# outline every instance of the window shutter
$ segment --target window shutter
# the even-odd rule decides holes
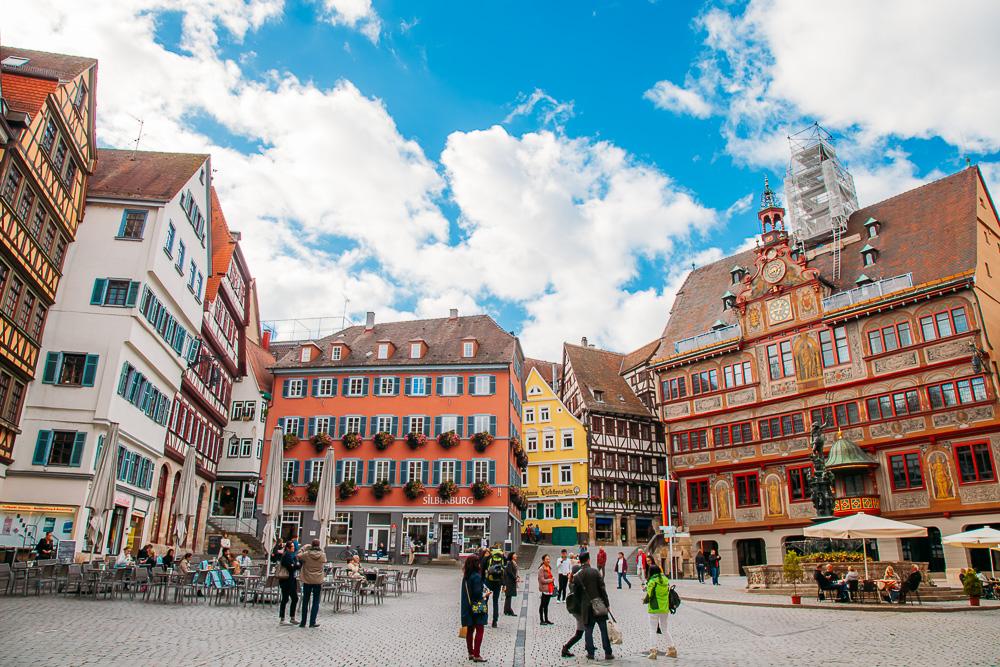
[[[287,398],[289,394],[289,380],[285,378],[282,382],[282,397]]]
[[[280,432],[284,433],[284,426],[285,420],[282,416],[282,418],[278,418],[277,422],[278,428],[282,431]]]
[[[86,357],[85,365],[82,378],[82,386],[90,387],[94,386],[99,357],[98,355],[88,354]]]
[[[489,460],[488,481],[491,486],[496,483],[496,460]]]
[[[476,388],[476,381],[477,375],[471,375],[469,378],[469,396],[475,396],[479,395]]]
[[[409,459],[405,459],[401,461],[399,482],[400,486],[402,486],[408,483]]]
[[[443,392],[443,384],[444,380],[442,376],[436,377],[436,388],[435,393],[440,396]]]
[[[364,462],[358,458],[356,468],[355,477],[355,481],[356,485],[360,486],[362,484],[363,478]]]
[[[292,483],[298,485],[300,482],[300,470],[301,466],[300,461],[296,460],[293,463],[293,468]]]
[[[105,436],[101,434],[98,438],[98,441],[95,454],[94,462],[95,470],[98,465],[100,461],[101,454],[103,450],[104,446]]]
[[[558,520],[562,519],[562,506],[561,502],[555,502],[554,505],[555,515],[555,519]]]
[[[369,392],[369,378],[365,376],[362,380],[362,389],[361,396],[367,396]]]
[[[43,373],[42,382],[46,384],[53,384],[56,382],[61,364],[62,353],[48,352],[46,357],[46,361]]]
[[[375,480],[374,478],[375,474],[375,460],[369,460],[368,463],[368,467],[367,484],[370,486],[374,484]]]
[[[435,419],[435,429],[434,433],[435,437],[440,436],[442,429],[442,418],[438,415]]]
[[[426,460],[421,460],[421,482],[426,485],[428,483],[429,469],[429,462]]]
[[[369,436],[372,437],[374,436],[377,430],[378,424],[378,417],[372,417],[370,423],[370,431]]]
[[[304,435],[304,419],[300,418],[298,419],[297,432],[297,437],[301,439]]]
[[[126,306],[133,307],[136,305],[139,289],[141,283],[136,281],[132,281],[129,286],[126,298]]]
[[[401,435],[405,435],[411,432],[410,425],[410,417],[403,417],[402,431]]]
[[[90,300],[91,305],[103,305],[108,280],[103,278],[99,278],[95,280],[92,292],[91,301]]]
[[[495,395],[496,391],[496,375],[489,375],[489,395]]]
[[[343,469],[344,463],[341,459],[336,462],[336,483],[339,484],[343,481]]]
[[[572,506],[572,514],[573,518],[578,518],[578,501],[573,501]]]
[[[392,416],[392,434],[397,437],[400,435],[399,430],[399,418],[396,416]]]
[[[471,485],[473,480],[474,465],[475,461],[473,460],[466,461],[465,485]]]
[[[490,416],[489,431],[491,435],[496,436],[496,423],[497,419],[496,416]]]
[[[313,378],[311,385],[311,395],[315,397],[319,395],[319,378]]]
[[[391,485],[396,485],[396,461],[392,459],[389,463],[389,480],[388,480]]]
[[[335,396],[337,395],[338,383],[338,379],[336,378],[332,378],[331,385],[331,396]]]
[[[407,377],[404,383],[404,392],[406,396],[411,395],[412,389],[412,382],[411,378]]]
[[[306,460],[304,463],[304,470],[303,483],[308,484],[312,482],[313,460]]]
[[[339,433],[342,438],[346,434],[346,421],[347,421],[346,417],[341,417],[340,420]]]
[[[310,417],[308,421],[308,435],[314,435],[317,433],[316,428],[316,417]]]
[[[433,466],[433,485],[438,486],[441,482],[441,468],[440,461],[434,461]]]
[[[361,417],[360,422],[359,435],[363,438],[365,434],[366,425],[367,419],[366,417]]]
[[[40,430],[37,437],[35,449],[32,462],[33,465],[47,465],[52,439],[52,431],[48,430]]]
[[[400,379],[398,376],[393,378],[393,388],[392,395],[398,396],[400,392]]]
[[[458,377],[457,378],[457,395],[463,395],[463,392],[464,378],[460,376]]]
[[[475,415],[469,415],[466,422],[467,426],[467,432],[465,433],[466,437],[470,437],[474,434],[475,422]]]

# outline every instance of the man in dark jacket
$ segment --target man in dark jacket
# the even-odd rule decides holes
[[[707,563],[707,560],[702,549],[699,549],[695,558],[695,563],[699,582],[703,584],[705,583],[705,575]]]
[[[922,581],[922,575],[918,565],[914,564],[911,567],[911,573],[903,583],[900,588],[899,598],[898,602],[904,605],[907,593],[916,591],[921,583]]]
[[[517,560],[517,554],[512,552],[509,556],[504,569],[503,587],[505,599],[504,600],[504,615],[513,616],[517,615],[512,608],[512,598],[517,595],[517,585],[519,580]]]
[[[579,598],[581,619],[585,627],[584,637],[586,651],[589,659],[593,659],[596,651],[593,637],[594,625],[599,626],[606,660],[614,659],[609,637],[607,623],[610,604],[604,581],[597,570],[590,566],[590,556],[588,552],[580,554],[580,568],[573,578],[573,594]]]

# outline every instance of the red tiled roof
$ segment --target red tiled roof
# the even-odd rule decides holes
[[[213,185],[210,189],[211,197],[211,231],[212,273],[207,279],[205,301],[206,305],[215,299],[221,281],[228,271],[237,243],[230,232],[216,190]]]
[[[253,373],[260,391],[267,392],[271,392],[273,383],[273,375],[269,369],[275,364],[275,358],[266,350],[248,338],[246,342],[247,357],[248,363]]]
[[[42,108],[48,95],[58,89],[58,83],[52,80],[12,74],[5,72],[0,77],[0,86],[2,86],[2,95],[12,110],[28,113],[34,115]]]
[[[195,154],[105,149],[99,149],[96,168],[88,183],[88,196],[121,199],[150,200],[164,202],[172,200],[188,180],[203,166],[210,156],[206,154]]]
[[[414,366],[436,364],[507,364],[513,361],[517,348],[516,338],[504,330],[487,314],[452,318],[444,318],[378,323],[368,332],[363,325],[353,326],[315,341],[299,341],[280,356],[275,368],[383,366]],[[299,351],[302,345],[312,342],[320,348],[322,354],[308,362],[301,362]],[[419,359],[410,359],[408,342],[423,339],[427,345],[427,353]],[[474,337],[478,343],[476,357],[462,358],[462,338]],[[387,340],[394,344],[396,351],[389,359],[377,359],[377,342]],[[331,344],[337,341],[344,342],[351,351],[341,359],[335,361],[330,358]],[[276,351],[284,347],[283,343],[272,343],[272,349]]]
[[[970,167],[951,175],[858,210],[850,216],[843,239],[860,234],[860,241],[845,246],[841,252],[841,273],[838,280],[832,278],[832,253],[824,253],[809,260],[809,266],[818,269],[822,280],[831,285],[834,292],[846,291],[857,286],[855,280],[863,273],[874,281],[912,272],[913,284],[918,285],[974,269],[976,265],[976,220],[978,168]],[[754,250],[748,250],[693,270],[677,293],[655,357],[673,356],[676,341],[709,331],[717,320],[729,325],[737,322],[737,310],[722,310],[722,295],[732,288],[730,271],[734,265],[752,268],[755,255]],[[872,265],[864,266],[860,251],[866,243],[879,250],[878,260]],[[877,238],[868,239],[864,224],[871,217],[882,223]],[[807,253],[820,246],[807,246]]]
[[[591,347],[586,347],[565,343],[566,354],[580,390],[581,397],[586,408],[591,411],[649,417],[653,416],[639,400],[619,372],[624,355]],[[593,394],[596,389],[603,392],[603,402],[596,401]]]
[[[45,78],[63,82],[76,78],[79,74],[96,65],[98,61],[92,58],[39,51],[3,45],[0,49],[0,60],[12,56],[28,58],[28,62],[23,65],[15,67],[3,65],[4,72],[18,72],[30,77]]]
[[[653,354],[658,348],[661,340],[658,338],[625,355],[622,360],[620,372],[623,374],[629,371],[650,359]]]
[[[524,363],[524,376],[526,379],[532,368],[536,369],[544,381],[552,387],[553,381],[553,368],[555,371],[555,379],[561,384],[563,373],[563,368],[561,363],[553,362],[530,358],[525,358]]]

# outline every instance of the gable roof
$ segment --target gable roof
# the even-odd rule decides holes
[[[315,341],[300,341],[287,349],[275,365],[276,369],[312,367],[401,366],[416,366],[440,364],[507,364],[512,362],[517,350],[516,338],[504,330],[488,315],[471,316],[376,323],[372,330],[366,330],[364,325],[353,326]],[[307,342],[313,342],[319,346],[322,355],[307,362],[301,362],[298,350]],[[420,338],[427,343],[427,353],[419,359],[410,359],[407,342]],[[377,359],[377,342],[389,340],[395,345],[397,351],[387,359]],[[477,339],[478,347],[475,357],[465,358],[461,356],[462,338]],[[344,342],[348,347],[350,352],[339,360],[330,359],[330,347],[335,342]]]
[[[273,379],[273,375],[270,369],[275,363],[275,358],[267,350],[248,338],[246,342],[247,359],[251,370],[257,382],[258,387],[260,391],[269,393],[272,391]]]
[[[844,246],[841,252],[841,272],[838,280],[833,278],[833,255],[827,251],[808,260],[808,266],[819,270],[821,279],[838,292],[854,289],[858,277],[865,273],[874,281],[912,272],[913,284],[917,285],[959,274],[976,267],[976,228],[978,167],[969,167],[951,175],[858,210],[849,217],[844,240],[859,234],[860,240]],[[673,356],[676,341],[710,331],[717,320],[728,325],[738,322],[737,309],[723,310],[722,296],[732,285],[730,270],[734,263],[743,266],[754,266],[755,251],[750,249],[698,268],[690,273],[675,298],[655,357]],[[864,267],[861,249],[866,243],[879,251],[877,262]],[[880,223],[879,235],[868,240],[865,224],[871,217]],[[821,248],[821,243],[806,246],[807,254]]]
[[[47,96],[58,88],[58,82],[47,79],[41,79],[7,73],[5,70],[0,77],[0,85],[2,89],[3,98],[12,110],[27,113],[32,115],[37,114],[44,104]]]
[[[213,185],[210,189],[211,203],[211,234],[212,272],[208,277],[206,284],[205,301],[206,305],[215,299],[222,279],[227,273],[234,253],[238,243],[229,230],[216,190]]]
[[[28,58],[28,62],[19,66],[3,65],[0,69],[0,84],[4,98],[12,110],[28,113],[34,115],[42,108],[48,95],[56,90],[60,84],[74,79],[89,68],[96,66],[97,61],[91,58],[37,51],[15,47],[3,46],[0,50],[0,61],[12,56]]]
[[[619,372],[624,355],[591,347],[586,347],[565,343],[564,348],[578,385],[584,406],[591,411],[606,413],[615,413],[634,416],[653,417],[636,396]],[[603,391],[604,402],[599,402],[594,398],[592,391]]]
[[[202,166],[209,158],[209,154],[198,154],[106,149],[99,149],[96,168],[88,183],[88,197],[96,197],[133,200],[150,200],[164,203],[170,201]]]
[[[537,370],[541,378],[551,387],[553,386],[552,379],[554,368],[556,381],[561,384],[563,373],[563,368],[561,363],[547,361],[531,358],[525,358],[524,362],[525,378],[532,369]]]
[[[658,338],[650,342],[631,352],[624,355],[621,364],[620,373],[624,374],[649,360],[659,347],[660,343],[660,339]]]

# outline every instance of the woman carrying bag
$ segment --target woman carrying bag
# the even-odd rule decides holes
[[[459,635],[465,637],[469,660],[475,662],[487,662],[480,654],[484,631],[484,627],[488,619],[488,610],[486,598],[489,594],[488,589],[484,591],[483,579],[480,573],[480,560],[475,554],[467,558],[464,565],[461,595],[461,620],[462,626]]]
[[[540,604],[539,609],[540,621],[540,625],[549,625],[553,624],[548,619],[548,612],[549,602],[554,592],[554,577],[551,568],[549,555],[545,554],[542,558],[542,561],[538,571],[537,579],[540,595]]]
[[[278,580],[281,593],[281,599],[279,607],[279,624],[285,624],[285,616],[286,606],[289,600],[291,601],[289,617],[289,623],[296,624],[295,614],[298,601],[298,596],[296,574],[301,565],[295,554],[295,544],[289,540],[279,555],[273,555],[271,560],[277,560],[278,564],[274,575]]]
[[[649,659],[655,659],[658,654],[658,643],[657,639],[658,629],[665,636],[667,643],[666,657],[677,657],[677,651],[668,627],[668,622],[670,614],[670,585],[669,578],[661,572],[660,568],[654,564],[650,564],[648,568],[648,577],[645,588],[646,594],[644,598],[647,608],[650,642]]]

